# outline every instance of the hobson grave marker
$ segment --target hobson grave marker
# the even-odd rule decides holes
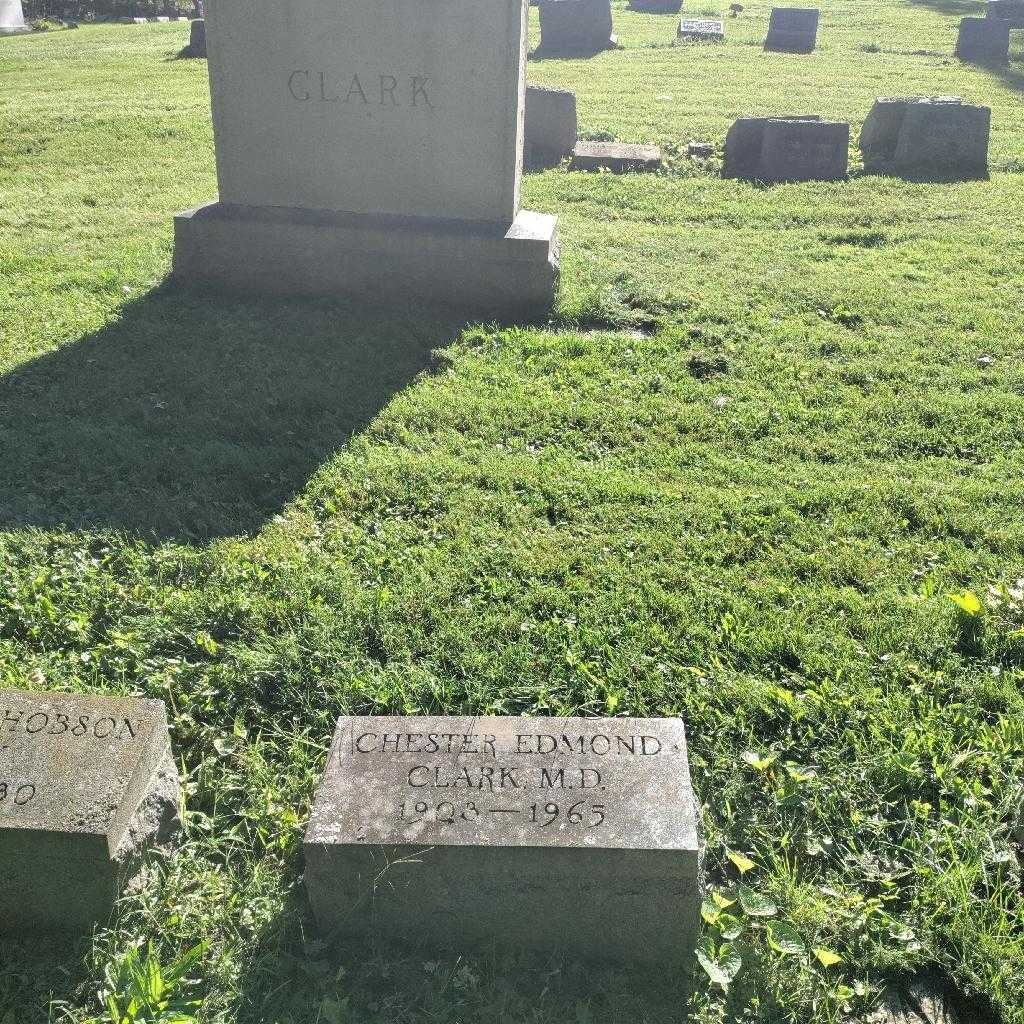
[[[160,701],[125,699],[97,696],[0,690],[0,932],[81,930],[108,916],[118,892],[128,883],[148,846],[171,842],[179,827],[180,787],[171,751],[164,705]]]
[[[176,216],[174,270],[177,279],[230,288],[290,294],[367,296],[375,300],[435,299],[483,314],[543,316],[551,309],[558,279],[557,218],[520,209],[528,0],[291,0],[287,3],[219,0],[207,12],[206,31],[220,201]]]
[[[317,921],[326,935],[346,941],[402,941],[449,954],[498,945],[675,970],[693,951],[700,908],[698,816],[689,775],[684,724],[679,720],[482,718],[341,718],[305,838],[306,884]]]

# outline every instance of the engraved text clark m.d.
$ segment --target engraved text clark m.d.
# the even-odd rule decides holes
[[[354,73],[350,76],[322,71],[302,69],[288,72],[287,89],[292,99],[297,102],[336,103],[360,106],[407,107],[433,109],[432,95],[433,85],[430,76]]]

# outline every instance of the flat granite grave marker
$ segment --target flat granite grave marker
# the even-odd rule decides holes
[[[26,33],[32,31],[25,22],[21,0],[0,0],[0,36]]]
[[[342,940],[401,940],[449,953],[493,943],[572,956],[678,968],[693,951],[699,914],[699,838],[683,723],[679,720],[482,718],[341,718],[305,838],[306,884],[316,918],[323,932]]]
[[[764,46],[766,50],[795,53],[809,53],[815,50],[820,13],[818,9],[790,8],[773,8],[771,12],[767,37]]]
[[[108,915],[118,893],[130,879],[145,848],[170,840],[179,828],[180,788],[171,751],[164,704],[160,701],[111,698],[99,696],[1,690],[0,695],[0,932],[82,930]]]
[[[606,170],[612,173],[653,172],[662,168],[663,156],[660,147],[650,144],[635,144],[627,143],[579,141],[574,148],[569,170],[584,171],[595,171]]]
[[[550,56],[588,56],[617,46],[617,40],[613,33],[613,22],[610,0],[540,0],[539,9],[541,41],[534,55],[539,57]]]
[[[988,152],[991,123],[991,108],[983,106],[965,104],[956,96],[924,97],[879,97],[865,121],[860,138],[865,170],[869,173],[890,174],[914,178],[944,180],[982,178],[988,174]]]
[[[992,18],[965,17],[961,20],[955,50],[955,56],[967,62],[982,64],[994,63],[1005,64],[1009,59],[1010,37],[1011,26],[1008,21]]]
[[[527,28],[527,0],[380,0],[294,0],[256,5],[252,0],[216,0],[205,18],[220,201],[176,216],[174,270],[177,279],[241,290],[310,295],[347,294],[377,299],[434,299],[481,315],[543,316],[551,309],[558,280],[557,218],[520,209]]]
[[[677,31],[677,38],[684,40],[697,41],[721,42],[725,40],[724,21],[716,19],[691,19],[683,17],[680,21]]]

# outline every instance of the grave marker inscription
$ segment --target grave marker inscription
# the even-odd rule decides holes
[[[491,942],[599,959],[678,966],[693,949],[699,912],[697,820],[688,769],[684,726],[680,720],[479,718],[341,718],[305,839],[306,883],[317,919],[324,931],[349,939],[405,940],[442,950],[470,950]]]
[[[105,917],[147,846],[168,841],[179,828],[180,791],[162,702],[83,695],[1,690],[0,703],[0,931],[50,931],[82,929]]]

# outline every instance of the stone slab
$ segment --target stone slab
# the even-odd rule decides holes
[[[527,15],[527,0],[377,0],[291,0],[287,3],[266,3],[261,0],[217,0],[207,10],[206,25],[220,200],[230,204],[490,221],[511,225],[519,208]]]
[[[981,64],[1008,64],[1009,56],[1011,26],[1008,21],[992,18],[967,17],[961,20],[954,55],[967,62]]]
[[[196,19],[191,21],[190,28],[190,37],[189,42],[184,52],[185,56],[200,58],[204,58],[207,56],[206,33],[205,19]]]
[[[815,50],[820,13],[818,9],[794,8],[773,8],[771,12],[765,49],[778,52],[809,53]]]
[[[964,104],[959,97],[949,96],[878,97],[865,122],[859,141],[867,173],[892,174],[910,177],[945,179],[985,177],[987,171],[991,116],[991,108]]]
[[[536,167],[554,166],[571,154],[577,141],[578,125],[576,94],[572,91],[531,85],[527,87],[525,111],[525,143],[527,164]]]
[[[148,844],[167,842],[179,828],[180,790],[171,750],[163,702],[97,696],[0,690],[0,931],[56,931],[85,929],[105,918]]]
[[[720,42],[725,40],[724,22],[716,19],[691,19],[683,17],[680,21],[677,32],[677,38],[686,40]]]
[[[699,916],[699,837],[682,721],[677,719],[341,718],[305,837],[306,885],[318,924],[326,934],[343,939],[409,942],[451,954],[494,943],[579,957],[677,968],[693,950]]]
[[[426,300],[455,305],[476,313],[537,319],[549,314],[559,281],[559,249],[556,217],[521,210],[509,228],[486,223],[361,215],[211,204],[179,214],[175,219],[174,276],[184,284],[217,286],[234,291],[315,296],[350,295],[361,299]]]
[[[574,148],[570,169],[580,171],[592,171],[607,170],[613,173],[646,172],[656,171],[662,166],[663,158],[661,148],[656,145],[578,141]]]
[[[0,35],[11,35],[28,33],[32,30],[25,22],[21,0],[0,0]]]
[[[558,56],[567,55],[588,56],[617,46],[617,40],[613,33],[613,22],[610,0],[540,0],[539,7],[541,41],[534,56]]]

